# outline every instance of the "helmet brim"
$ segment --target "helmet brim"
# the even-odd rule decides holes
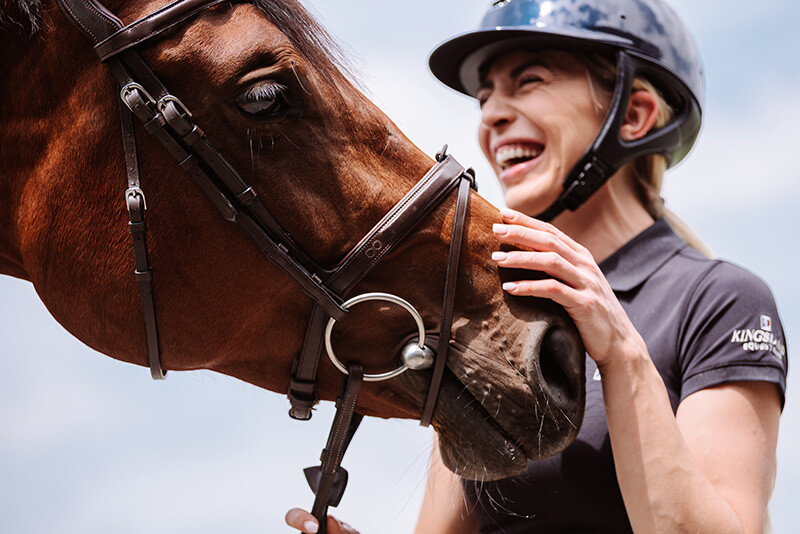
[[[498,27],[493,29],[468,32],[443,42],[429,56],[429,69],[444,84],[461,93],[474,97],[483,82],[480,78],[481,67],[489,60],[507,50],[521,48],[538,49],[557,48],[561,49],[586,48],[586,43],[591,41],[593,49],[604,44],[614,48],[627,48],[633,45],[632,39],[603,32],[579,28],[547,27]]]

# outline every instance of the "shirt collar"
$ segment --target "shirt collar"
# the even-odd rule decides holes
[[[667,222],[663,219],[658,219],[655,223],[630,241],[605,260],[600,263],[600,267],[614,291],[623,292],[629,291],[639,286],[661,267],[664,263],[678,251],[688,246],[681,238],[677,236]]]

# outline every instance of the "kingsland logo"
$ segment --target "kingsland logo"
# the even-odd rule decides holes
[[[742,329],[734,330],[730,342],[733,343],[742,343],[742,349],[749,352],[764,351],[771,351],[776,357],[783,358],[786,353],[785,346],[780,338],[776,337],[772,331],[772,322],[770,317],[766,316],[761,316],[761,329]]]
[[[737,343],[742,342],[751,342],[777,344],[781,341],[771,332],[760,330],[745,329],[747,330],[734,330],[732,335],[731,342]]]

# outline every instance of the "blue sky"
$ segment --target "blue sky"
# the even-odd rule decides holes
[[[317,461],[333,411],[323,405],[309,424],[289,420],[285,398],[206,371],[171,375],[165,383],[153,383],[145,369],[123,364],[84,348],[49,317],[28,283],[0,277],[0,426],[0,531],[10,533],[51,532],[67,533],[288,532],[281,519],[287,507],[312,503],[300,469]],[[789,352],[800,333],[800,286],[797,282],[800,176],[796,163],[800,109],[796,95],[800,74],[799,3],[786,1],[674,0],[673,4],[695,34],[705,61],[707,77],[706,123],[694,153],[665,179],[666,203],[692,225],[720,256],[743,265],[762,276],[774,291],[789,340]],[[483,195],[499,205],[503,200],[473,138],[478,114],[474,103],[438,85],[426,69],[427,54],[439,41],[474,26],[488,2],[472,0],[408,0],[398,2],[315,0],[309,4],[351,55],[365,90],[411,139],[431,155],[445,142],[462,163],[476,167]],[[413,422],[366,420],[344,462],[351,473],[350,486],[338,513],[366,533],[411,533],[423,491],[431,434]],[[782,420],[777,484],[771,507],[776,533],[797,531],[796,500],[800,485],[800,406],[793,393],[798,378],[795,364],[790,370],[789,396]]]

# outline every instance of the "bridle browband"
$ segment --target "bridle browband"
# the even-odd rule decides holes
[[[474,173],[465,169],[442,149],[434,166],[332,269],[324,269],[299,247],[242,178],[207,139],[184,104],[166,88],[137,52],[135,47],[192,18],[195,14],[228,0],[178,0],[126,26],[96,0],[58,0],[60,6],[69,19],[93,41],[98,58],[108,65],[119,85],[122,132],[128,186],[125,193],[136,266],[135,274],[141,292],[149,365],[153,379],[163,379],[166,374],[161,368],[152,274],[147,254],[144,192],[141,186],[133,117],[139,120],[193,179],[225,219],[238,225],[268,260],[293,279],[314,301],[301,351],[296,360],[289,386],[290,414],[295,419],[308,420],[318,399],[317,372],[324,343],[330,359],[345,375],[333,425],[319,467],[306,469],[306,475],[317,496],[312,511],[320,521],[320,532],[324,533],[327,508],[338,504],[348,477],[339,463],[362,417],[354,412],[362,381],[390,379],[409,368],[417,370],[433,367],[431,383],[422,412],[421,425],[430,425],[440,388],[450,341],[458,266],[471,187],[475,188]],[[419,222],[458,189],[436,355],[425,344],[424,326],[421,317],[411,304],[391,294],[373,293],[343,299]],[[366,375],[359,364],[339,362],[329,341],[334,322],[345,317],[350,307],[366,300],[386,300],[401,306],[413,316],[418,326],[418,337],[403,350],[403,365],[388,374]]]

